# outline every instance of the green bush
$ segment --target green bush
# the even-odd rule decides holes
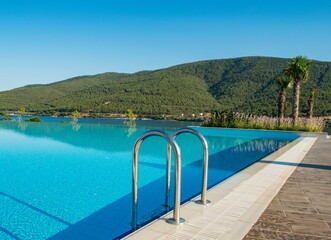
[[[25,122],[42,122],[42,120],[40,118],[36,117],[31,117],[33,118],[26,119]]]

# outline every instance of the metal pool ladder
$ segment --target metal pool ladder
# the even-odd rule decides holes
[[[177,144],[172,137],[163,131],[153,130],[145,133],[136,141],[134,145],[133,160],[133,190],[132,213],[132,226],[135,230],[137,227],[137,221],[138,213],[137,215],[138,199],[138,153],[142,142],[146,139],[152,136],[158,136],[162,137],[168,141],[168,142],[174,150],[176,157],[176,170],[175,175],[176,179],[175,190],[175,198],[174,205],[173,218],[168,219],[167,222],[169,223],[178,225],[185,222],[184,218],[180,218],[180,204],[181,182],[181,155],[180,150]]]
[[[197,204],[206,205],[210,204],[211,203],[207,198],[207,191],[208,183],[207,185],[208,177],[208,160],[209,162],[208,155],[209,155],[208,150],[208,144],[206,140],[201,133],[191,128],[186,127],[178,130],[174,133],[173,132],[172,138],[174,139],[179,135],[180,135],[184,133],[189,133],[194,135],[198,137],[202,144],[204,153],[203,152],[204,157],[203,162],[202,185],[201,196],[201,200],[196,201]],[[166,177],[167,175],[166,184],[166,193],[165,206],[169,206],[170,181],[171,171],[171,147],[168,143],[167,150],[167,164]]]
[[[207,191],[208,167],[208,146],[207,142],[203,136],[197,131],[193,129],[189,128],[182,128],[177,131],[171,136],[163,131],[153,130],[145,133],[135,142],[133,152],[133,184],[132,215],[132,226],[135,230],[137,227],[137,220],[138,216],[137,212],[138,204],[138,153],[141,145],[144,140],[152,136],[158,136],[162,137],[168,141],[167,150],[167,157],[166,180],[166,189],[165,206],[168,207],[169,205],[170,180],[171,172],[171,150],[173,147],[176,158],[175,165],[175,176],[176,180],[175,187],[175,193],[174,206],[173,217],[167,220],[168,223],[178,225],[183,223],[186,221],[182,218],[180,218],[180,205],[181,183],[181,153],[177,143],[176,144],[175,138],[179,135],[183,133],[190,133],[197,136],[201,142],[203,146],[204,152],[204,159],[203,170],[202,183],[201,200],[195,202],[199,204],[207,205],[211,202],[206,199]]]

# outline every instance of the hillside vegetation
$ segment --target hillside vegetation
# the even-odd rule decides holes
[[[152,71],[145,71],[132,74],[107,73],[90,76],[77,77],[63,81],[45,85],[32,85],[8,91],[0,92],[0,111],[15,111],[23,106],[30,112],[41,114],[53,114],[57,112],[64,113],[76,110],[90,114],[103,113],[124,113],[130,108],[136,113],[149,116],[156,115],[164,115],[197,114],[201,112],[209,112],[214,109],[223,109],[249,113],[276,116],[277,112],[277,99],[279,90],[275,80],[286,66],[289,59],[285,59],[265,57],[246,57],[230,59],[204,61],[180,65],[164,69]],[[311,90],[316,87],[315,115],[331,115],[331,63],[314,61],[310,73],[308,82],[302,85],[301,104],[301,113],[305,114],[307,110],[307,102]],[[288,92],[287,112],[289,115],[292,92]]]

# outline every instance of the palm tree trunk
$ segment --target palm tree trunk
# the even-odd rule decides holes
[[[309,104],[307,116],[310,120],[312,118],[313,114],[313,103],[314,105],[313,101],[308,101],[308,106]]]
[[[313,112],[314,102],[314,99],[315,101],[314,96],[311,96],[309,100],[308,101],[308,111],[307,116],[310,120],[313,116]]]
[[[284,118],[285,109],[286,93],[286,88],[282,88],[280,92],[279,99],[278,108],[278,112],[279,124],[283,122]]]
[[[293,95],[293,106],[292,111],[293,125],[297,125],[296,124],[298,120],[299,115],[299,111],[300,93],[300,81],[296,81],[294,82]]]

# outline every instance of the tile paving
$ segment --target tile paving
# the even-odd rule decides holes
[[[290,177],[288,179],[281,189],[245,237],[244,240],[263,240],[270,239],[275,240],[279,239],[283,240],[287,239],[294,240],[322,240],[331,239],[331,139],[323,139],[319,138]]]

